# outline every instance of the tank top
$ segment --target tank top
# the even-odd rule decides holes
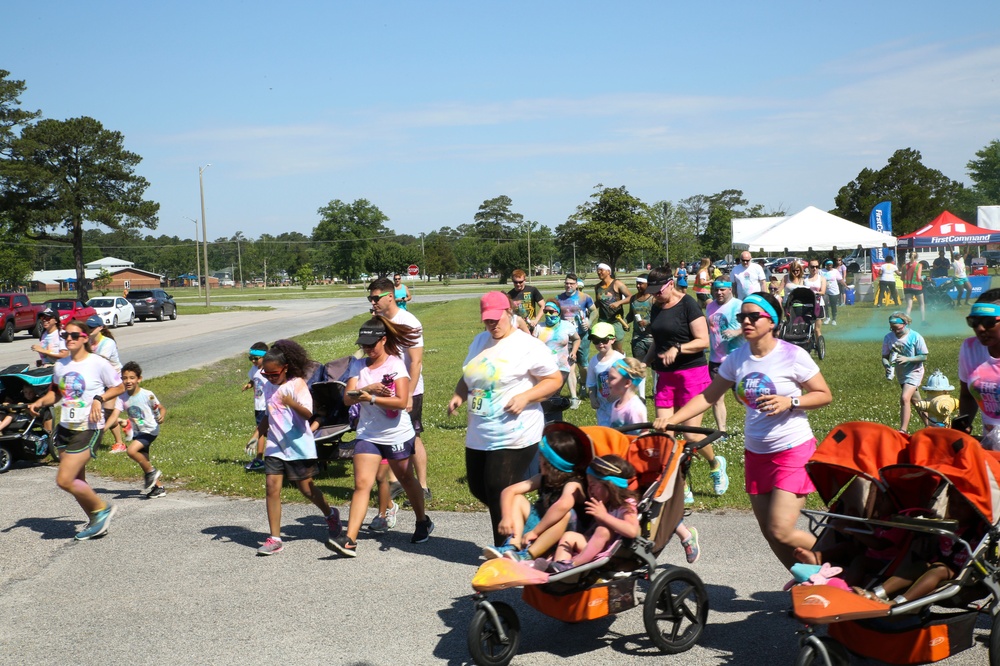
[[[407,303],[406,299],[407,291],[405,285],[402,285],[398,288],[394,288],[394,297],[396,301],[397,306],[402,309],[407,309]]]
[[[610,285],[606,287],[599,284],[596,287],[596,293],[598,297],[599,321],[610,323],[616,323],[616,317],[620,311],[616,311],[611,308],[610,304],[618,301],[622,298],[622,294],[616,288],[616,284],[613,280]]]
[[[915,262],[911,262],[906,265],[904,287],[913,290],[922,290],[922,285],[917,273],[918,273],[917,269],[919,264]]]
[[[700,294],[710,294],[710,286],[712,281],[710,277],[708,269],[698,270],[696,277],[694,289],[694,292]]]
[[[650,337],[649,325],[651,321],[651,309],[653,301],[652,297],[642,300],[633,298],[630,304],[635,321],[635,325],[633,329],[633,339],[640,339]],[[640,317],[642,321],[642,325],[637,322]]]
[[[824,305],[824,293],[822,290],[822,284],[823,276],[817,273],[816,277],[812,279],[808,278],[804,280],[805,285],[811,290],[816,293],[816,301],[818,305]]]

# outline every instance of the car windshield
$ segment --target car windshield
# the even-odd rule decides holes
[[[71,301],[49,301],[45,304],[57,310],[74,310],[74,303]]]
[[[114,306],[114,299],[102,299],[92,299],[88,301],[88,305],[92,307],[99,308],[97,307],[105,308],[109,308]]]

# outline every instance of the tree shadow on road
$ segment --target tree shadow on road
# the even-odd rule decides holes
[[[39,534],[43,540],[67,539],[75,536],[77,529],[84,521],[82,517],[78,519],[57,518],[23,518],[7,528],[0,530],[0,533],[7,533],[22,528],[29,529]]]
[[[766,663],[785,663],[794,658],[798,651],[798,638],[796,631],[803,626],[787,614],[792,604],[789,592],[777,590],[758,591],[745,598],[739,598],[735,589],[728,586],[706,585],[710,602],[710,611],[705,631],[697,644],[712,651],[721,663],[737,666]],[[724,618],[729,613],[738,614],[738,618]]]
[[[266,538],[266,535],[260,532],[251,530],[244,526],[236,525],[222,525],[220,526],[213,526],[203,529],[202,533],[211,536],[213,540],[235,543],[250,548],[257,549]]]

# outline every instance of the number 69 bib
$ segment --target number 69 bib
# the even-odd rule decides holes
[[[493,394],[491,390],[477,389],[472,389],[469,395],[468,407],[470,411],[478,416],[486,418],[492,417],[494,413],[493,402]]]

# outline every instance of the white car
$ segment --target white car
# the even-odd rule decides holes
[[[92,307],[104,321],[105,325],[116,328],[123,322],[130,326],[134,325],[135,317],[134,307],[124,297],[118,297],[96,297],[89,300],[87,304]]]

